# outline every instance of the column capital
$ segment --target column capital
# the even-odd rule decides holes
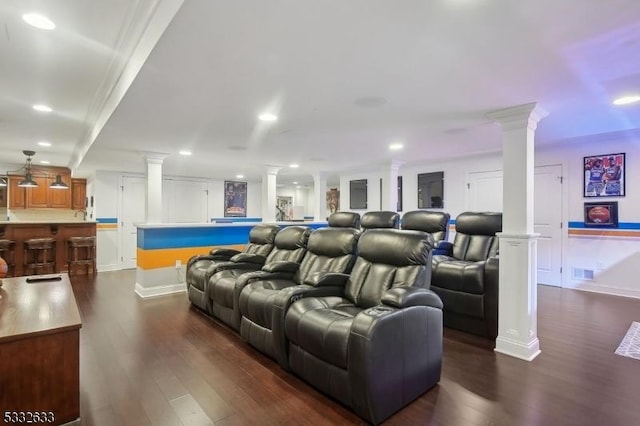
[[[148,164],[162,164],[165,158],[166,158],[170,155],[166,153],[152,152],[148,152],[144,151],[140,153],[146,160]]]
[[[534,102],[503,109],[492,111],[486,114],[488,118],[500,124],[505,130],[509,130],[528,127],[535,131],[537,123],[547,116],[549,113]]]
[[[267,166],[265,169],[265,173],[269,175],[277,175],[280,169],[282,169],[282,167],[276,166]]]

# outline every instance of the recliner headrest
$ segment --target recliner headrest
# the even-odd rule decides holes
[[[337,212],[330,215],[328,219],[328,227],[339,227],[360,228],[360,217],[359,213],[349,212]]]
[[[450,216],[448,213],[423,210],[413,211],[404,214],[401,221],[401,229],[408,230],[417,230],[432,233],[442,231],[448,231]]]
[[[275,239],[276,235],[280,229],[277,225],[267,224],[261,224],[257,225],[250,230],[249,239],[249,243],[262,244],[273,244]]]
[[[391,229],[372,229],[363,233],[358,244],[358,256],[363,258],[373,263],[379,263],[398,266],[419,265],[427,265],[429,258],[429,254],[434,244],[433,239],[429,234],[421,231],[407,231]]]
[[[399,226],[399,222],[400,216],[398,213],[390,211],[376,211],[374,212],[368,212],[363,215],[361,221],[361,227],[364,229],[393,228],[397,229]]]
[[[464,212],[457,216],[455,227],[457,232],[469,235],[480,235],[493,236],[497,233],[502,231],[502,213],[494,212]]]
[[[298,248],[305,248],[307,244],[308,238],[311,230],[307,227],[303,226],[287,226],[278,232],[275,237],[275,246],[279,249],[294,250]]]
[[[309,237],[307,245],[307,250],[315,254],[330,257],[337,257],[355,253],[360,231],[353,228],[323,228],[312,231]]]

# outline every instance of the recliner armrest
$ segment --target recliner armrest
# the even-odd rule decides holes
[[[331,286],[335,286],[344,287],[349,279],[349,275],[344,273],[322,272],[317,272],[309,276],[304,280],[304,284],[310,285],[316,287]]]
[[[443,305],[441,300],[438,295],[431,291],[423,288],[415,287],[402,287],[389,288],[381,298],[381,302],[385,305],[397,308],[404,308],[412,306],[428,306],[443,309]]]
[[[299,263],[290,261],[278,261],[272,262],[267,264],[262,267],[262,270],[268,272],[286,272],[293,273],[297,271],[300,265]]]
[[[436,243],[434,249],[433,247],[432,254],[435,255],[445,255],[450,256],[453,252],[453,244],[454,243],[442,240]]]
[[[237,262],[227,261],[229,262],[224,262],[216,264],[211,267],[212,271],[211,275],[212,275],[220,271],[227,270],[233,270],[256,271],[260,270],[261,265],[259,264],[244,262]]]
[[[257,254],[245,253],[239,253],[231,257],[230,261],[235,262],[250,263],[258,265],[264,265],[266,258],[265,256]]]
[[[215,256],[219,259],[225,259],[223,258],[229,259],[235,255],[241,253],[241,251],[235,249],[227,248],[215,248],[210,251],[209,255],[214,256]]]

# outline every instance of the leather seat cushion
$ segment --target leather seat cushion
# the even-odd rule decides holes
[[[264,280],[254,282],[245,287],[240,294],[239,303],[239,307],[241,314],[249,320],[257,324],[270,330],[272,329],[272,315],[274,299],[280,289],[295,286],[294,282],[287,280]]]
[[[458,260],[441,255],[433,256],[432,267],[432,276],[431,285],[446,289],[474,294],[484,294],[484,271],[486,262],[482,261],[477,262],[473,262]]]
[[[347,350],[351,326],[354,318],[362,309],[354,305],[347,299],[339,297],[327,297],[323,298],[306,298],[296,301],[288,310],[285,321],[285,334],[292,343],[321,360],[340,368],[346,369],[348,357]]]
[[[204,279],[207,269],[216,262],[208,259],[203,259],[195,262],[188,271],[188,281],[189,283],[204,292]]]
[[[445,311],[467,316],[479,318],[483,319],[485,317],[484,308],[484,295],[476,294],[471,294],[438,287],[432,284],[430,289],[436,293],[441,298]]]
[[[210,284],[212,287],[210,290],[213,301],[219,305],[230,308],[234,308],[234,288],[236,279],[243,273],[247,271],[241,270],[235,270],[231,269],[218,272],[210,279]]]

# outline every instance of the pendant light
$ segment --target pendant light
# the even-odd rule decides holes
[[[35,151],[23,150],[23,154],[27,156],[25,168],[26,171],[24,179],[18,183],[18,187],[38,187],[38,183],[33,179],[31,171],[31,157],[35,155]]]
[[[68,189],[69,187],[67,184],[62,181],[61,176],[59,173],[56,177],[56,179],[49,187],[49,188],[54,189]]]

